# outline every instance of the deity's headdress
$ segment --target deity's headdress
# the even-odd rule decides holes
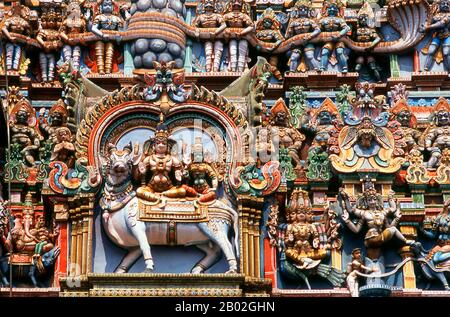
[[[29,216],[34,217],[34,210],[32,201],[32,197],[31,193],[27,193],[25,197],[25,200],[23,206],[23,210],[22,212],[23,216]]]
[[[364,180],[363,185],[363,192],[358,198],[356,204],[358,209],[359,208],[364,209],[368,209],[368,203],[369,199],[375,198],[378,201],[377,206],[378,209],[383,209],[383,199],[381,195],[377,191],[373,182],[368,178]]]
[[[64,102],[62,99],[59,99],[52,107],[49,112],[49,117],[50,117],[55,113],[60,113],[63,117],[64,123],[67,118],[68,114]]]
[[[195,142],[191,147],[191,152],[192,154],[197,153],[202,153],[203,155],[203,150],[202,137],[197,137],[195,138]]]
[[[328,16],[327,11],[330,6],[334,5],[338,8],[339,12],[338,15],[341,17],[345,16],[344,15],[345,5],[339,0],[325,0],[323,3],[322,12],[322,16]]]
[[[269,8],[265,9],[262,15],[258,20],[257,24],[256,25],[256,29],[259,30],[264,29],[263,22],[264,24],[264,20],[268,19],[272,21],[272,25],[271,29],[278,30],[276,29],[280,29],[281,25],[279,21],[277,19],[275,12],[272,8]]]
[[[100,0],[95,4],[94,9],[95,15],[98,15],[102,13],[101,11],[101,7],[104,1],[105,0]],[[115,15],[119,14],[119,6],[115,1],[111,0],[113,9],[113,14]]]
[[[28,124],[29,126],[33,126],[36,124],[36,120],[34,108],[31,106],[30,102],[26,99],[21,99],[15,104],[10,113],[10,119],[11,123],[16,121],[16,116],[17,112],[22,111],[20,110],[27,112],[29,116],[28,120]]]
[[[236,5],[242,6],[241,7],[241,12],[242,12],[248,15],[250,14],[250,6],[249,2],[251,2],[252,1],[236,0],[229,0],[226,6],[225,12],[229,12],[233,11],[233,7]]]
[[[310,218],[312,209],[311,203],[308,192],[301,189],[295,189],[292,193],[286,209],[286,213],[289,214],[294,214],[299,212],[308,215],[306,216]]]
[[[275,103],[275,105],[271,108],[270,115],[271,113],[270,118],[272,119],[276,117],[278,113],[283,112],[287,113],[286,114],[287,119],[288,118],[290,117],[290,113],[283,99],[281,98],[279,98]]]
[[[166,140],[169,136],[169,129],[167,125],[165,124],[164,120],[164,116],[161,112],[160,117],[160,121],[156,127],[155,138],[156,139],[161,138],[165,138]]]
[[[295,2],[294,7],[297,8],[304,6],[310,8],[312,8],[312,4],[311,0],[299,0]]]
[[[413,112],[411,110],[406,99],[401,99],[397,101],[393,107],[389,109],[389,111],[393,116],[397,116],[400,113],[404,111],[408,112],[411,114],[411,118],[410,127],[415,127],[417,123],[417,119]]]
[[[450,112],[450,106],[447,99],[443,97],[440,97],[436,103],[433,108],[433,112],[436,113],[440,112],[441,111],[445,111]]]
[[[371,20],[372,20],[376,17],[375,16],[374,12],[368,1],[365,1],[363,5],[359,11],[358,14],[358,16],[366,15]]]

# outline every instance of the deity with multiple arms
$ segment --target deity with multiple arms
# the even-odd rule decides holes
[[[410,245],[414,243],[413,239],[408,241],[396,227],[401,217],[401,213],[398,205],[394,197],[394,191],[390,192],[388,197],[389,207],[385,208],[380,194],[378,194],[372,182],[366,182],[364,191],[362,197],[358,199],[358,204],[354,207],[351,206],[348,195],[342,187],[337,198],[342,201],[343,212],[341,218],[349,229],[355,233],[359,233],[366,223],[368,230],[364,239],[364,243],[367,249],[368,257],[372,259],[378,259],[380,248],[388,241],[395,237],[406,245]],[[354,215],[359,220],[356,224],[350,219],[350,214]],[[389,215],[394,215],[394,219],[390,222],[388,218]]]

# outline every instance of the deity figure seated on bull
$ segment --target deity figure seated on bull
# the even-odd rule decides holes
[[[170,153],[170,145],[174,143],[169,137],[167,126],[161,121],[154,137],[145,143],[142,160],[136,145],[133,154],[131,144],[119,150],[114,146],[109,148],[107,158],[101,156],[105,181],[105,186],[100,202],[103,213],[103,225],[108,235],[115,244],[129,251],[114,272],[119,273],[127,272],[143,253],[145,264],[145,273],[152,272],[154,265],[150,245],[195,245],[207,255],[192,268],[191,273],[202,273],[212,266],[223,251],[228,262],[229,268],[228,273],[236,273],[238,263],[229,233],[232,228],[235,233],[234,246],[238,246],[238,213],[224,201],[216,199],[210,201],[213,191],[206,190],[205,181],[208,182],[208,173],[199,155],[189,169],[192,179],[193,188],[181,183],[188,175],[184,170],[182,162],[174,155]],[[169,230],[170,223],[178,223],[174,231],[176,239],[167,240],[166,230]],[[135,193],[132,181],[133,175],[142,179],[143,183]],[[201,202],[202,197],[209,201],[206,205]],[[216,181],[209,179],[214,188]],[[196,189],[202,191],[200,198]],[[132,168],[139,164],[137,170]]]
[[[212,179],[212,185],[214,190],[217,186],[216,174],[209,165],[203,162],[203,154],[194,147],[194,158],[193,162],[186,170],[183,163],[178,157],[170,153],[172,146],[177,142],[169,138],[170,133],[168,127],[163,121],[163,116],[161,116],[161,122],[157,125],[155,136],[144,143],[143,156],[135,172],[135,178],[140,178],[142,186],[137,189],[136,193],[138,197],[146,201],[153,202],[161,202],[160,207],[164,207],[165,203],[167,199],[184,199],[188,198],[195,199],[200,195],[204,195],[201,200],[208,201],[216,196],[208,193],[210,189],[206,178]],[[187,184],[189,176],[194,177],[191,181],[193,188]]]

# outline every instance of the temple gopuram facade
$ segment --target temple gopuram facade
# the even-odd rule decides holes
[[[423,297],[450,296],[450,0],[13,0],[0,2],[0,97],[0,296],[103,297],[224,297],[257,296],[288,297]]]

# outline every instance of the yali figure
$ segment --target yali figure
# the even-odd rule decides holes
[[[214,37],[223,31],[226,27],[225,22],[221,14],[217,13],[214,0],[204,0],[199,8],[198,14],[192,23],[192,25],[198,28],[214,28],[215,30],[211,37],[211,40],[205,42],[204,45],[206,64],[205,63],[206,72],[218,72],[220,68],[223,50],[223,42],[219,39],[214,40]]]
[[[231,39],[229,42],[229,63],[228,70],[232,72],[243,72],[247,66],[248,50],[248,43],[246,39],[242,38],[247,34],[254,31],[254,25],[250,15],[250,8],[249,4],[243,4],[243,0],[232,0],[228,3],[226,13],[223,18],[228,28],[240,28],[244,29],[238,34],[238,39]]]
[[[291,55],[288,63],[290,72],[306,71],[306,67],[301,63],[302,51],[304,56],[306,66],[310,70],[318,70],[318,64],[314,56],[314,45],[308,41],[319,35],[321,31],[319,26],[313,16],[313,12],[312,5],[310,0],[297,0],[289,15],[289,21],[285,35],[286,39],[288,39],[296,35],[303,34],[309,34],[304,38],[302,46],[291,49]]]
[[[280,31],[281,27],[280,23],[277,19],[274,11],[270,7],[263,12],[261,18],[257,21],[256,28],[256,38],[263,42],[274,43],[274,46],[272,47],[272,51],[276,49],[282,42],[284,38]],[[270,55],[269,60],[269,64],[271,65],[271,69],[272,73],[277,80],[282,80],[282,75],[277,67],[278,61],[278,55]]]
[[[427,71],[431,70],[433,60],[435,60],[439,63],[443,60],[445,69],[448,71],[450,70],[450,0],[439,0],[433,4],[431,24],[421,25],[419,30],[424,33],[430,31],[434,31],[431,42],[431,43],[421,51],[426,54],[426,61],[423,70]]]
[[[95,52],[98,74],[111,74],[113,69],[113,57],[115,52],[113,40],[120,42],[121,38],[120,36],[113,37],[102,31],[119,31],[124,25],[124,21],[117,12],[115,3],[111,0],[102,0],[99,6],[100,12],[95,16],[91,31],[102,39],[95,43]]]
[[[68,5],[66,9],[66,17],[62,23],[60,31],[60,35],[64,42],[66,43],[63,47],[63,56],[65,62],[71,61],[74,70],[78,70],[80,65],[81,49],[80,45],[70,38],[70,36],[86,32],[86,21],[81,11],[80,5],[78,1],[71,1]]]
[[[6,70],[19,71],[21,61],[23,53],[23,45],[17,42],[17,34],[22,35],[31,35],[32,31],[32,27],[30,23],[30,10],[26,7],[19,4],[13,3],[12,7],[6,14],[1,23],[2,36],[5,37],[7,41],[6,46]]]
[[[373,25],[375,17],[373,10],[368,2],[365,2],[363,6],[358,13],[358,21],[355,38],[357,42],[370,43],[370,45],[365,48],[365,52],[370,52],[381,40],[381,39]],[[376,80],[379,82],[381,81],[381,77],[378,66],[374,57],[368,53],[366,55],[360,55],[356,60],[356,64],[355,69],[359,74],[365,62],[367,65],[372,72]]]
[[[346,23],[344,17],[344,5],[338,0],[326,0],[322,9],[322,17],[319,22],[322,32],[339,32],[338,35],[332,36],[332,41],[325,43],[321,52],[321,62],[319,71],[325,71],[333,51],[335,51],[336,58],[341,71],[344,73],[348,72],[347,58],[344,53],[345,45],[340,39],[350,31],[350,27]]]

